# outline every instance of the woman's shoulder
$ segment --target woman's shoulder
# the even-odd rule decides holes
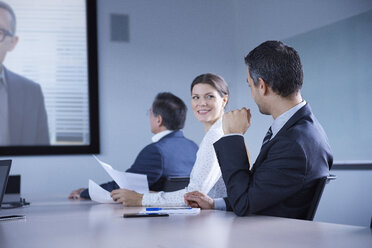
[[[219,119],[213,124],[208,132],[212,133],[213,134],[221,135],[222,134],[223,136],[222,120],[222,118]]]
[[[214,123],[210,129],[208,131],[204,137],[203,141],[207,142],[208,143],[213,143],[220,139],[224,134],[223,131],[222,126],[222,122],[220,118],[216,123]]]

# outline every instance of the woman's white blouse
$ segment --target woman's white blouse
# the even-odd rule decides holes
[[[204,137],[201,143],[198,151],[196,155],[196,160],[190,175],[190,181],[188,186],[184,189],[172,192],[145,193],[143,196],[142,203],[143,206],[185,206],[184,197],[185,192],[199,191],[213,198],[220,198],[226,196],[226,187],[221,176],[221,172],[214,149],[213,144],[217,141],[224,135],[222,127],[222,117],[211,126],[211,127]]]

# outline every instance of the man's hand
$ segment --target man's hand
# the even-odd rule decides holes
[[[68,199],[81,199],[80,194],[83,190],[86,190],[83,188],[82,188],[72,191],[68,197]]]
[[[140,194],[134,191],[125,189],[118,189],[112,191],[111,194],[112,199],[116,202],[121,203],[125,206],[141,206],[142,204],[142,202],[143,194]]]
[[[208,196],[198,191],[194,191],[192,192],[186,193],[184,196],[185,203],[191,207],[195,208],[208,209],[214,209],[214,200]]]
[[[244,134],[250,126],[251,124],[251,116],[250,109],[242,108],[241,110],[237,110],[226,112],[223,116],[222,124],[224,133],[225,134],[237,133]]]

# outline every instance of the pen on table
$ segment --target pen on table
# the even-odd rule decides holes
[[[146,208],[146,211],[154,211],[169,210],[179,210],[191,209],[193,208],[189,207],[175,208],[169,207],[166,207],[162,208]]]

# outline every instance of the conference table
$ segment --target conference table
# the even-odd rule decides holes
[[[141,247],[172,248],[205,248],[262,247],[343,247],[354,248],[361,247],[372,248],[372,229],[365,227],[343,225],[264,216],[257,216],[239,217],[231,212],[208,210],[203,210],[197,215],[184,215],[180,214],[163,217],[123,218],[123,213],[136,213],[144,208],[124,207],[119,204],[100,204],[85,200],[71,200],[56,197],[48,200],[42,199],[32,201],[31,205],[24,208],[0,210],[0,215],[15,214],[21,214],[27,216],[23,219],[6,221],[0,221],[0,248],[6,248],[35,247],[39,248],[48,247],[128,247],[132,248]]]

